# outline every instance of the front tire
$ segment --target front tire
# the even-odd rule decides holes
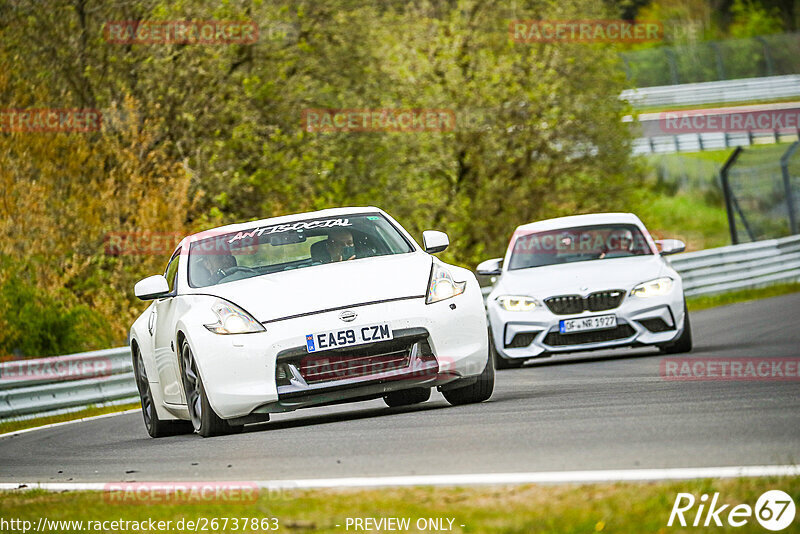
[[[431,393],[431,388],[412,388],[410,389],[402,390],[389,393],[383,397],[384,402],[390,407],[399,407],[422,403],[430,399]]]
[[[483,402],[491,397],[493,391],[495,379],[495,370],[494,361],[490,352],[485,368],[478,377],[475,383],[459,388],[443,390],[442,393],[445,399],[452,405],[459,405]]]
[[[682,333],[677,340],[669,345],[663,346],[661,348],[661,352],[667,354],[676,354],[687,353],[691,351],[693,346],[692,339],[691,327],[688,310],[684,299],[684,328]]]
[[[207,437],[242,432],[243,425],[231,425],[216,414],[210,404],[192,351],[187,341],[184,339],[181,346],[181,368],[188,409],[194,431],[203,437]]]
[[[144,422],[148,434],[153,438],[182,434],[191,433],[193,428],[189,422],[185,421],[161,420],[158,416],[155,404],[143,360],[141,352],[138,347],[134,347],[133,364],[137,387],[139,394],[141,403]]]

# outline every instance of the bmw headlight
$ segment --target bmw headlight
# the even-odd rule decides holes
[[[534,298],[526,296],[504,295],[496,298],[496,300],[502,308],[508,311],[531,311],[539,304]]]
[[[671,289],[674,281],[668,277],[662,277],[638,285],[632,289],[631,296],[646,297],[660,296],[668,293]]]
[[[235,334],[252,333],[265,331],[264,327],[246,312],[237,306],[227,301],[219,300],[212,305],[212,311],[218,316],[218,321],[212,324],[208,324],[204,325],[208,330],[217,334]]]
[[[455,282],[448,270],[434,262],[432,268],[429,284],[426,296],[426,304],[430,304],[451,298],[461,294],[465,291],[466,285],[466,281],[460,282]]]

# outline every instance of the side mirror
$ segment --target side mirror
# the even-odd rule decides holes
[[[154,275],[141,280],[135,284],[134,291],[136,297],[142,300],[154,300],[166,296],[170,291],[166,278],[162,275]]]
[[[481,262],[476,268],[477,274],[487,276],[494,276],[502,274],[502,268],[503,258],[496,258]]]
[[[433,254],[444,251],[449,245],[449,239],[446,233],[438,231],[428,230],[423,232],[423,245],[425,252]]]
[[[686,245],[683,241],[675,239],[663,239],[661,240],[656,240],[655,242],[660,251],[660,255],[667,255],[679,253],[685,251]]]

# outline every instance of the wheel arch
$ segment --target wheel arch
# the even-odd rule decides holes
[[[136,365],[136,357],[137,351],[141,354],[149,384],[158,383],[155,365],[155,363],[151,357],[152,355],[146,350],[136,334],[132,332],[129,343],[130,344],[131,360],[134,372],[137,372]],[[156,380],[152,379],[155,375]]]
[[[179,355],[180,349],[184,341],[187,340],[187,337],[182,328],[183,327],[179,327],[176,333],[176,351]]]

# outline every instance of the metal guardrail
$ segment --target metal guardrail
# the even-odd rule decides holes
[[[675,255],[667,258],[671,264],[680,274],[683,280],[686,296],[708,295],[743,289],[759,287],[781,282],[800,281],[800,236],[791,236],[783,238],[767,240]]]
[[[630,115],[622,119],[630,124],[635,135],[640,135],[632,144],[633,155],[659,153],[694,152],[709,150],[716,150],[741,146],[784,143],[797,140],[800,135],[796,119],[789,128],[789,123],[784,121],[786,116],[800,117],[800,103],[782,103],[775,104],[740,106],[714,109],[653,113],[641,113],[635,123]],[[742,118],[746,116],[754,117],[759,115],[767,117],[775,116],[783,120],[786,127],[775,130],[758,129],[754,120],[748,130],[734,129],[693,133],[671,133],[667,126],[671,120],[688,119],[717,120],[721,124],[732,124],[731,117]]]
[[[788,143],[800,139],[800,134],[757,131],[748,131],[746,132],[726,132],[700,133],[645,137],[635,138],[632,143],[632,155],[680,153],[687,153],[766,144]]]
[[[70,409],[127,400],[134,401],[138,399],[138,392],[135,384],[130,351],[128,347],[117,348],[50,358],[23,360],[0,363],[0,419],[17,418],[37,414],[61,413]]]
[[[118,401],[138,400],[129,347],[117,348],[58,357],[0,363],[0,419],[17,418]],[[682,275],[686,296],[706,295],[767,285],[778,282],[800,281],[800,235],[775,239],[675,255],[668,258],[671,264]],[[481,288],[485,298],[491,290],[491,286]]]
[[[629,102],[636,108],[680,106],[693,105],[758,101],[796,97],[800,96],[800,75],[785,75],[759,78],[749,78],[730,80],[647,87],[626,90],[621,93],[620,98]]]

